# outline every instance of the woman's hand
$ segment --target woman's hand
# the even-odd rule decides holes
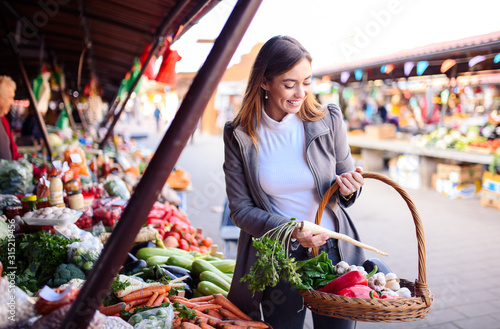
[[[363,171],[361,167],[358,167],[354,170],[356,171],[344,173],[340,175],[336,175],[336,180],[339,186],[339,192],[343,197],[348,197],[360,189],[364,184],[364,179],[362,175],[361,176],[362,171]]]
[[[292,237],[296,239],[304,248],[309,248],[318,247],[326,243],[327,239],[329,238],[327,234],[326,233],[322,233],[315,235],[311,235],[311,231],[301,231],[297,228],[295,228],[293,234],[292,232]]]

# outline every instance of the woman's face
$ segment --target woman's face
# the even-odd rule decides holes
[[[261,85],[262,88],[268,92],[268,98],[265,104],[265,111],[271,118],[279,122],[288,114],[294,114],[298,112],[301,107],[303,102],[310,91],[311,87],[312,70],[311,63],[305,58],[300,61],[290,70],[269,80],[264,79]]]

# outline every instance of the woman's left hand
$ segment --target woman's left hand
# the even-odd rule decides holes
[[[336,180],[339,186],[339,192],[343,197],[348,197],[360,189],[364,184],[364,179],[362,175],[361,176],[362,171],[363,171],[361,167],[358,167],[354,170],[356,171],[344,173],[340,175],[336,175]]]

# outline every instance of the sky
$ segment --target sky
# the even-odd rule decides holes
[[[500,1],[484,0],[302,0],[263,0],[233,57],[228,66],[238,63],[242,55],[248,53],[255,44],[264,42],[276,35],[288,35],[297,39],[313,56],[313,70],[393,53],[401,50],[498,31],[500,31]],[[198,43],[198,39],[214,39],[218,37],[237,0],[223,0],[217,6],[173,44],[172,48],[177,50],[183,59],[177,63],[176,72],[195,72],[202,66],[212,47],[212,44]]]

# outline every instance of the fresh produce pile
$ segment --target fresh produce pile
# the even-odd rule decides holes
[[[184,213],[176,207],[170,204],[166,203],[155,202],[149,214],[148,213],[147,223],[157,229],[159,236],[164,242],[165,246],[175,248],[177,247],[186,251],[193,251],[203,253],[207,253],[214,242],[210,237],[206,237],[195,228],[192,226],[190,221]]]
[[[451,129],[444,127],[439,128],[425,135],[417,135],[411,138],[412,143],[418,146],[425,147],[433,147],[439,149],[454,149],[463,151],[470,150],[470,147],[476,147],[483,148],[485,147],[492,148],[495,152],[498,147],[498,143],[500,142],[499,136],[494,132],[500,129],[492,125],[487,125],[483,127],[475,126],[469,126],[466,132],[456,129]]]

